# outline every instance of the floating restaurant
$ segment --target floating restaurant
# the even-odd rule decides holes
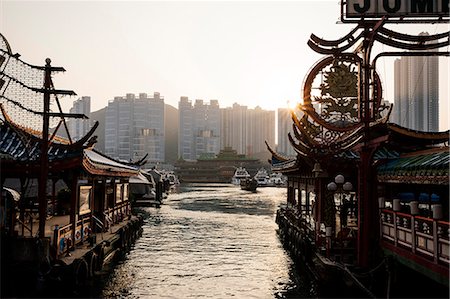
[[[282,156],[268,146],[272,156],[272,169],[288,176],[287,203],[276,212],[280,237],[298,265],[304,266],[319,285],[319,296],[344,297],[352,296],[363,297],[425,297],[448,296],[450,255],[449,250],[449,132],[426,132],[408,129],[388,121],[392,106],[382,104],[382,83],[376,71],[377,58],[389,56],[449,56],[449,52],[432,51],[449,45],[449,32],[425,36],[417,36],[398,33],[383,27],[390,22],[448,22],[448,9],[446,15],[429,13],[401,15],[394,12],[377,14],[372,9],[370,14],[357,14],[359,5],[353,1],[342,1],[342,22],[358,24],[349,34],[338,40],[324,40],[312,34],[308,43],[313,50],[326,56],[314,65],[306,78],[303,88],[303,102],[292,112],[293,134],[287,135],[298,156],[293,159]],[[405,52],[382,52],[372,59],[371,53],[374,42],[409,51]],[[348,52],[353,46],[354,52]]]
[[[116,254],[128,250],[141,232],[142,217],[133,215],[128,195],[130,177],[137,175],[142,163],[126,164],[107,157],[93,148],[97,137],[93,135],[98,123],[79,141],[72,141],[65,122],[66,117],[84,118],[84,115],[66,114],[61,112],[58,95],[74,95],[73,91],[55,90],[51,77],[53,72],[63,72],[64,68],[52,67],[48,58],[44,67],[30,65],[20,60],[18,54],[13,54],[7,41],[0,33],[0,78],[1,114],[0,118],[1,220],[1,258],[2,296],[15,297],[57,294],[52,288],[61,283],[68,293],[73,289],[83,289]],[[49,128],[51,119],[59,120],[55,132],[50,137]],[[57,137],[56,130],[63,125],[66,129],[68,138]],[[59,112],[50,112],[50,102],[57,105]],[[42,125],[42,130],[34,129]],[[17,116],[17,122],[12,115]]]
[[[258,159],[247,157],[244,155],[237,154],[236,150],[229,147],[226,147],[216,155],[203,155],[196,161],[190,161],[180,160],[175,163],[175,172],[181,182],[188,183],[230,183],[235,172],[238,167],[244,167],[252,176],[256,174],[259,169],[263,166],[263,163]]]

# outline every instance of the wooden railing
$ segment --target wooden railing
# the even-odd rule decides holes
[[[104,213],[104,221],[106,228],[106,229],[122,221],[131,214],[131,209],[130,202],[128,201],[124,201],[122,202],[117,204],[112,208],[107,209]]]
[[[70,223],[61,227],[56,227],[54,231],[54,245],[56,252],[57,257],[69,251],[71,247],[81,243],[87,240],[92,231],[91,226],[91,216],[87,216],[77,221],[75,232],[75,239],[72,238],[73,233],[72,224]]]
[[[413,253],[434,261],[436,263],[450,264],[449,253],[449,239],[450,229],[449,222],[436,220],[429,218],[407,214],[386,209],[382,209],[380,213],[380,226],[381,238],[392,243],[396,246],[407,250]]]

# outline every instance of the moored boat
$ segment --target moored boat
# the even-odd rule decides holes
[[[136,207],[149,206],[155,206],[160,207],[161,201],[156,199],[156,194],[154,186],[154,179],[150,176],[145,176],[141,170],[138,174],[130,178],[129,185],[130,183],[130,197],[132,205]]]
[[[239,185],[241,184],[241,180],[243,180],[247,179],[251,177],[247,170],[243,167],[238,167],[235,172],[231,182],[232,184]]]
[[[254,177],[258,184],[258,187],[264,187],[269,186],[269,177],[268,173],[266,169],[262,167],[263,168],[260,168]]]
[[[281,187],[285,187],[287,184],[287,178],[281,173],[273,173],[269,176],[269,180],[268,184],[271,186]]]

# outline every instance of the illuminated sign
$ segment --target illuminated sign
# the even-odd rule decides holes
[[[343,0],[341,3],[344,13],[343,20],[358,19],[379,19],[384,16],[396,22],[410,22],[415,19],[419,19],[423,21],[435,22],[438,21],[447,22],[449,19],[449,0]]]

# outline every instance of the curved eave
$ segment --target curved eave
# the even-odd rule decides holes
[[[399,137],[408,137],[412,139],[420,140],[422,144],[423,142],[433,144],[448,142],[450,137],[450,132],[449,130],[441,132],[427,132],[409,129],[398,125],[394,123],[388,123],[387,128],[392,132],[399,135]]]
[[[271,148],[267,141],[265,141],[266,146],[269,151],[272,155],[273,157],[280,161],[285,162],[283,161],[287,161],[290,159],[278,153]]]
[[[292,160],[287,161],[273,165],[272,166],[272,170],[273,172],[288,173],[295,171],[297,171],[299,168],[298,162],[296,159],[292,159]]]
[[[85,146],[90,147],[96,142],[95,138],[91,138],[91,137],[98,126],[100,122],[96,121],[87,134],[80,139],[76,143],[71,143],[71,141],[66,138],[61,137],[55,135],[49,143],[52,146],[79,148],[83,147],[84,144],[89,141],[89,143]],[[14,122],[11,118],[7,113],[3,105],[0,102],[0,110],[4,118],[4,122],[10,126],[14,131],[19,131],[28,138],[32,139],[38,142],[41,140],[43,135],[42,132],[31,128],[22,126]]]
[[[7,113],[3,105],[3,104],[0,103],[0,109],[6,123],[14,129],[20,131],[24,134],[29,135],[27,136],[31,138],[42,139],[42,131],[35,130],[35,129],[19,125],[19,124],[15,123]],[[69,144],[69,142],[67,139],[57,136],[56,135],[53,139],[59,143],[62,144]]]
[[[296,143],[294,139],[293,138],[289,132],[288,134],[288,139],[291,144],[296,152],[302,156],[309,156],[307,155],[311,154],[311,150],[308,148],[304,147],[302,143]]]
[[[304,148],[310,148],[310,146],[304,142],[304,139],[307,139],[301,137],[305,135],[303,134],[302,136],[302,134],[297,127],[296,124],[293,124],[292,126],[294,135],[297,140],[298,140],[298,144],[299,144]]]
[[[93,175],[110,176],[124,177],[128,177],[136,175],[139,173],[139,169],[137,167],[124,164],[116,161],[101,153],[94,150],[86,149],[84,152],[83,163],[83,168],[89,173]]]
[[[89,159],[85,158],[84,158],[82,163],[83,169],[87,172],[92,175],[106,176],[111,177],[129,177],[134,176],[138,174],[138,170],[134,171],[127,169],[109,166],[96,163],[92,163]]]
[[[306,141],[308,144],[309,145],[313,147],[318,146],[320,145],[312,139],[307,133],[303,127],[303,126],[294,111],[291,111],[291,117],[295,125],[301,134],[301,135],[305,137],[306,138],[302,141]]]

